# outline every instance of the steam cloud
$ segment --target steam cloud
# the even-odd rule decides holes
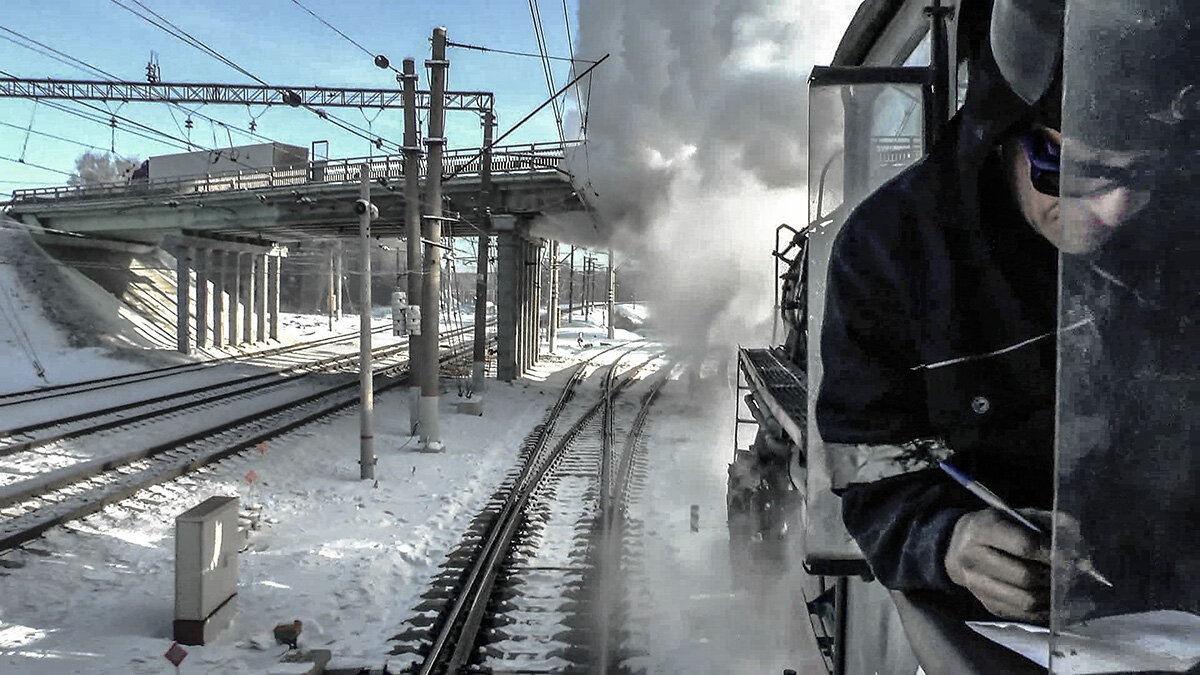
[[[758,327],[771,319],[774,228],[783,221],[798,227],[806,220],[806,78],[818,54],[827,62],[855,7],[837,3],[821,10],[790,0],[580,0],[577,57],[595,60],[608,53],[610,58],[581,83],[587,149],[570,160],[577,188],[596,209],[596,215],[562,217],[541,222],[541,234],[575,243],[615,247],[620,257],[654,273],[655,319],[671,340],[696,350],[744,341],[763,342],[767,336]]]

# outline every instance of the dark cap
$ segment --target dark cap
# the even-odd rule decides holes
[[[990,40],[994,57],[1001,73],[1014,92],[1030,105],[1035,104],[1048,92],[1061,70],[1065,0],[995,0],[990,27]]]

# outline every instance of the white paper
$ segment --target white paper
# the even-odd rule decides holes
[[[1082,675],[1116,672],[1140,672],[1151,671],[1184,672],[1200,663],[1200,616],[1176,610],[1159,610],[1147,612],[1104,617],[1072,625],[1054,637],[1054,673]],[[967,622],[973,630],[1045,667],[1050,667],[1051,636],[1048,628],[1012,622]]]

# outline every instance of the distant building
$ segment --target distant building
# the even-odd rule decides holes
[[[266,143],[202,151],[158,156],[148,159],[148,180],[152,183],[189,177],[242,172],[269,171],[273,169],[306,167],[308,160],[308,149],[279,143]]]

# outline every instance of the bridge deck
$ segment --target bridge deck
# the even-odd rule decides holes
[[[368,163],[370,176],[386,182],[404,178],[404,155],[386,155],[382,156],[309,161],[304,167],[279,167],[261,171],[246,170],[178,177],[169,180],[137,181],[75,186],[58,186],[13,190],[12,204],[34,201],[105,199],[128,197],[140,198],[150,195],[184,195],[241,190],[255,190],[302,185],[340,184],[360,181],[360,165]],[[505,145],[492,149],[492,176],[524,176],[556,173],[567,176],[562,166],[568,148],[579,146],[579,142]],[[454,175],[452,180],[469,183],[478,183],[482,164],[481,151],[477,149],[448,150],[443,159],[443,176]],[[423,156],[420,161],[421,176],[427,175],[427,160]]]
[[[100,185],[62,186],[15,190],[8,209],[14,217],[33,216],[43,227],[82,234],[94,234],[142,241],[175,232],[243,237],[267,236],[276,241],[300,240],[314,236],[340,236],[357,231],[357,217],[349,207],[358,196],[361,166],[367,164],[374,185],[372,199],[381,212],[371,229],[378,236],[400,236],[404,231],[404,163],[402,154],[383,156],[311,161],[301,166],[228,172],[150,181],[142,180]],[[491,204],[493,211],[526,214],[582,209],[564,166],[567,151],[579,142],[514,145],[493,148]],[[473,220],[480,202],[481,158],[479,149],[447,151],[443,167],[448,214]],[[449,235],[462,236],[477,234],[476,225],[462,219],[442,224]],[[422,177],[428,169],[425,160],[421,160]]]

